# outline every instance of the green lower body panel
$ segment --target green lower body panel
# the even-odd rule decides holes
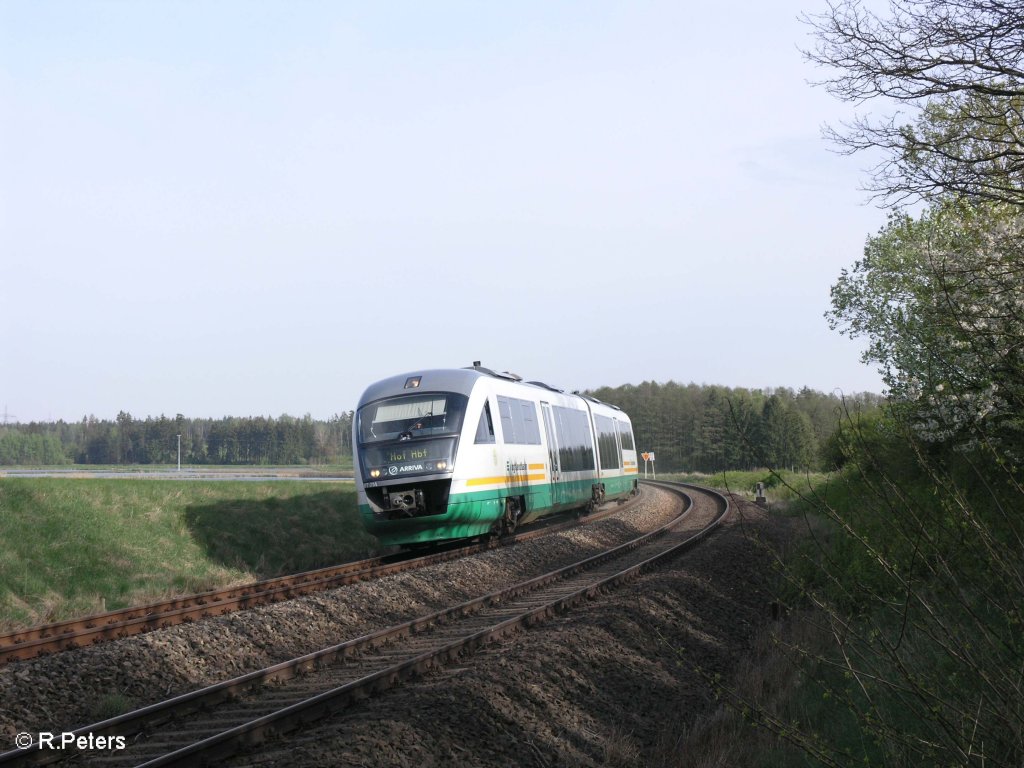
[[[450,495],[446,513],[441,514],[391,519],[376,515],[368,502],[358,505],[365,528],[385,546],[427,543],[452,539],[471,538],[486,535],[497,528],[504,512],[506,498],[520,496],[524,497],[525,507],[520,523],[527,523],[552,513],[584,506],[591,500],[594,483],[604,483],[606,499],[627,495],[633,490],[637,479],[633,476],[620,477],[507,487]]]
[[[600,481],[605,485],[605,492],[606,498],[614,498],[629,494],[636,487],[637,479],[635,475],[626,475],[609,478],[605,478]]]

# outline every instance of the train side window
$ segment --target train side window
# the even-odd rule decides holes
[[[502,425],[503,442],[506,444],[514,444],[518,442],[513,417],[513,410],[511,407],[510,398],[498,395],[497,399],[499,414]]]
[[[489,403],[485,401],[481,414],[476,433],[475,443],[482,444],[495,443],[495,433]]]
[[[591,471],[595,469],[593,440],[591,435],[590,422],[586,412],[554,405],[553,409],[558,442],[560,467],[563,472],[578,471]]]
[[[541,441],[539,424],[537,420],[537,413],[535,403],[525,400],[519,401],[524,429],[523,443],[533,445],[540,445]]]
[[[623,422],[617,422],[618,427],[621,439],[622,449],[625,450],[635,451],[632,431],[630,427]]]
[[[503,440],[505,444],[541,445],[540,431],[535,403],[531,401],[498,395],[497,398],[499,413],[502,425]]]
[[[621,460],[617,437],[617,429],[614,421],[606,416],[595,415],[594,420],[598,435],[598,451],[602,469],[615,469],[621,467]]]

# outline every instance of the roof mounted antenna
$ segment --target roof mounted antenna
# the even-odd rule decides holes
[[[473,361],[473,365],[466,369],[473,370],[487,375],[496,376],[500,375],[490,369],[482,366],[480,361]]]
[[[516,374],[505,371],[500,373],[482,366],[479,361],[474,361],[473,366],[469,369],[498,378],[514,381],[520,381],[523,379]]]

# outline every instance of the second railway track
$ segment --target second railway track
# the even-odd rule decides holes
[[[566,529],[579,523],[572,520],[565,522],[552,521],[499,540],[444,547],[437,551],[419,556],[406,552],[382,556],[195,594],[180,596],[156,602],[14,631],[0,635],[0,664],[73,649],[228,613],[283,601],[358,582],[390,575],[461,557],[495,547],[507,545]],[[612,503],[585,518],[581,522],[595,521],[622,510],[623,506]]]
[[[683,531],[671,524],[622,546],[486,596],[265,669],[78,730],[78,735],[107,736],[125,735],[125,751],[81,754],[78,758],[101,758],[104,765],[181,765],[213,760],[347,705],[351,701],[372,694],[573,605],[636,575],[661,559],[672,556],[707,535],[725,515],[729,504],[720,496],[716,513]],[[13,763],[52,758],[53,752],[32,749],[0,756],[0,762]]]

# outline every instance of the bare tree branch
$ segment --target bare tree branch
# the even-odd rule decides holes
[[[1024,6],[993,0],[891,0],[887,17],[865,9],[858,0],[830,0],[827,13],[803,16],[814,32],[816,45],[803,53],[808,60],[834,72],[815,83],[842,100],[859,105],[874,99],[895,102],[897,111],[884,117],[858,117],[849,123],[826,129],[825,134],[843,152],[881,151],[883,158],[871,172],[866,188],[880,202],[896,205],[951,193],[987,200],[1024,205],[1024,120]]]

